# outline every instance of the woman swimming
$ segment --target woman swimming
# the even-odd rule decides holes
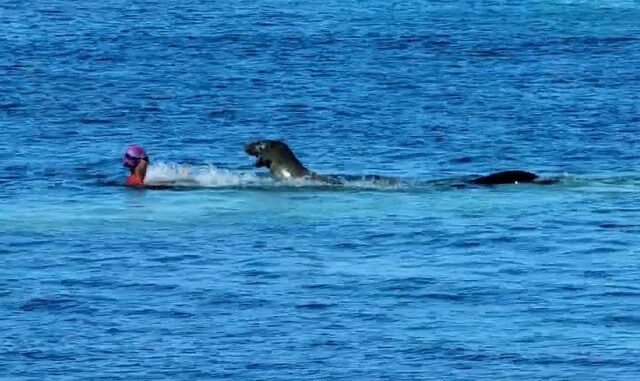
[[[131,186],[140,186],[144,185],[149,159],[144,149],[140,146],[136,144],[132,144],[127,147],[122,160],[124,166],[130,169],[130,174],[126,179],[126,185]]]
[[[148,156],[145,151],[140,145],[133,144],[126,147],[122,162],[124,166],[130,169],[130,173],[125,182],[126,186],[139,187],[143,187],[146,189],[172,189],[178,186],[191,186],[199,184],[194,180],[189,177],[189,168],[183,168],[180,174],[181,178],[179,184],[174,180],[163,181],[153,180],[152,183],[145,182],[149,160]]]

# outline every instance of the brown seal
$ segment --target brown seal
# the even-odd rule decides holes
[[[250,155],[256,157],[255,167],[267,167],[270,171],[273,177],[280,179],[287,179],[307,177],[313,177],[318,176],[306,168],[299,160],[290,148],[284,142],[275,140],[262,140],[246,144],[244,147],[245,152]]]
[[[284,179],[307,178],[334,184],[344,183],[349,178],[344,176],[328,176],[320,175],[306,168],[300,161],[286,143],[278,140],[262,140],[249,143],[244,145],[244,149],[247,154],[256,157],[255,167],[267,167],[273,177],[280,180]],[[468,181],[469,184],[486,185],[512,184],[523,183],[535,183],[546,184],[550,182],[543,181],[539,181],[539,176],[530,172],[519,170],[508,170],[494,173],[486,176],[482,176]],[[396,184],[399,180],[383,176],[372,175],[361,177],[356,179],[370,180],[375,181],[383,181]]]

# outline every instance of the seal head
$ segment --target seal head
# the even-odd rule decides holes
[[[256,157],[255,166],[268,168],[273,176],[279,179],[298,178],[311,175],[311,173],[299,160],[286,143],[276,140],[261,140],[250,143],[244,145],[244,149],[247,154]]]

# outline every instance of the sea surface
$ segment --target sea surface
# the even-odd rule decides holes
[[[156,0],[2,0],[0,8],[0,380],[640,380],[640,2],[629,0],[434,1],[330,0],[176,1]],[[277,183],[242,150],[242,144],[259,139],[283,139],[308,167],[320,173],[393,176],[401,180],[398,186],[357,180],[338,187],[300,181]],[[165,191],[124,188],[125,171],[119,159],[128,143],[142,143],[151,158],[148,182],[169,181],[181,185]],[[554,185],[452,186],[459,178],[506,169],[526,169],[558,181]]]

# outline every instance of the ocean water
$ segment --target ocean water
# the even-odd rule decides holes
[[[0,4],[0,378],[4,380],[348,380],[639,380],[640,366],[640,2],[619,0],[447,1],[390,2],[375,0],[286,1],[4,0]],[[401,187],[358,181],[342,186],[273,182],[242,150],[243,143],[262,138],[284,139],[308,167],[320,173],[377,174],[402,178]],[[126,144],[140,142],[151,156],[150,181],[175,181],[183,186],[167,190],[127,189],[120,157]],[[559,180],[557,184],[453,188],[447,181],[517,167]]]

